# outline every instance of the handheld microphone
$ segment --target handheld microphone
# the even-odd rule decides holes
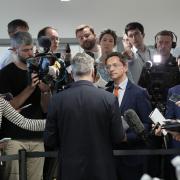
[[[150,61],[147,61],[145,64],[145,68],[147,69],[151,69],[151,68],[153,65],[154,64]]]
[[[144,141],[147,146],[150,146],[148,135],[148,133],[147,133],[143,124],[136,113],[133,109],[127,109],[129,110],[125,111],[124,116],[124,118],[127,123],[132,130]]]

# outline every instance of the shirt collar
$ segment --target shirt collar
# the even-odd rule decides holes
[[[134,46],[131,48],[132,52],[137,53],[139,50]],[[145,52],[148,51],[147,46],[145,46]]]
[[[134,45],[131,49],[133,53],[136,53],[138,50]]]
[[[128,82],[128,78],[126,76],[125,80],[120,83],[119,86],[120,89],[125,90]]]

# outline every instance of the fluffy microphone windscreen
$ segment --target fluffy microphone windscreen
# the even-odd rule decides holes
[[[124,116],[124,118],[127,123],[130,127],[131,128],[135,131],[136,134],[140,134],[144,132],[145,130],[143,123],[141,121],[136,113],[133,109],[127,109],[129,110],[125,111]]]

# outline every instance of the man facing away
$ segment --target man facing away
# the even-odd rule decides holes
[[[116,99],[111,93],[104,91],[106,90],[96,88],[93,84],[94,76],[94,59],[85,53],[77,53],[72,61],[72,72],[75,82],[71,84],[68,88],[60,92],[53,97],[49,107],[47,123],[45,130],[45,145],[51,147],[57,147],[59,151],[59,171],[58,175],[60,180],[85,180],[117,180],[113,162],[112,145],[120,142],[125,138],[124,129],[123,131],[121,120],[117,98]]]

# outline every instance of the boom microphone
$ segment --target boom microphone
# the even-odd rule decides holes
[[[136,113],[133,109],[127,109],[129,110],[125,111],[124,116],[124,118],[127,123],[132,130],[144,141],[147,146],[150,146],[149,141],[148,134],[146,132],[145,128],[143,124]]]

